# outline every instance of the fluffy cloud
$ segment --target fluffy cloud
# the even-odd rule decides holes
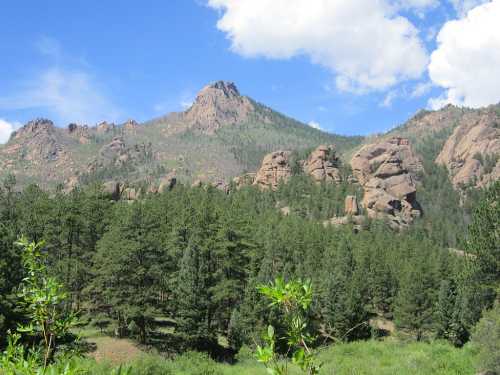
[[[458,15],[462,17],[465,16],[468,11],[474,8],[479,5],[489,2],[491,0],[450,0],[450,1]]]
[[[414,10],[420,13],[421,12],[428,9],[435,8],[439,6],[439,0],[390,0],[393,5],[397,8],[400,8],[406,10]]]
[[[431,56],[429,71],[430,78],[435,84],[447,90],[441,97],[431,99],[429,103],[432,108],[438,108],[448,103],[473,107],[478,107],[500,102],[500,0],[495,1],[481,5],[471,10],[464,18],[447,22],[440,31],[437,38],[438,46]]]
[[[408,19],[396,14],[397,7],[395,1],[351,0],[209,0],[208,5],[221,11],[221,17],[216,26],[226,34],[232,45],[232,50],[245,57],[265,57],[273,59],[287,59],[295,56],[306,55],[315,63],[324,66],[336,74],[337,87],[344,90],[361,92],[371,90],[384,90],[404,80],[419,78],[428,64],[428,56],[416,29]],[[427,6],[434,1],[426,0],[398,1],[412,7],[418,4]]]
[[[17,110],[43,108],[58,121],[63,122],[95,123],[104,120],[116,120],[119,116],[119,112],[102,92],[99,86],[89,73],[81,71],[69,71],[56,68],[52,68],[27,81],[17,93],[7,97],[0,97],[0,109]]]
[[[11,123],[3,119],[0,119],[0,144],[6,143],[9,140],[11,133],[19,127],[19,123]]]
[[[307,124],[311,127],[318,130],[322,130],[322,129],[319,123],[315,121],[311,121]]]

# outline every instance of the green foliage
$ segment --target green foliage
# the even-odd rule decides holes
[[[41,251],[43,243],[28,242],[27,238],[23,237],[17,243],[23,250],[22,259],[27,275],[23,280],[20,294],[22,306],[26,311],[29,320],[28,324],[20,325],[17,330],[21,333],[36,337],[41,336],[44,349],[43,363],[45,368],[52,359],[58,345],[58,340],[65,336],[76,323],[76,315],[67,311],[64,305],[67,299],[67,295],[62,284],[54,277],[50,275],[45,264],[45,258]]]
[[[500,372],[500,304],[498,303],[490,310],[485,312],[483,316],[474,329],[472,337],[472,342],[478,351],[478,355],[476,359],[476,366],[479,371],[491,371],[496,373]]]
[[[286,342],[287,349],[286,354],[292,356],[292,362],[298,366],[303,372],[310,375],[318,374],[321,365],[317,363],[315,354],[310,347],[316,338],[309,333],[309,321],[308,314],[312,303],[313,293],[310,281],[294,280],[286,283],[283,278],[277,278],[271,285],[262,285],[258,287],[259,292],[271,301],[270,306],[277,306],[283,313],[286,332],[283,338]],[[263,340],[267,343],[263,346],[257,344],[256,355],[258,361],[264,363],[270,375],[285,375],[289,373],[286,361],[281,361],[276,349],[276,341],[275,330],[273,326],[269,325]]]

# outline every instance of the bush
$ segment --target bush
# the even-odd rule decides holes
[[[498,302],[491,310],[485,312],[482,318],[478,323],[473,331],[472,342],[478,351],[478,354],[476,360],[476,365],[479,371],[492,371],[500,374],[500,305]]]

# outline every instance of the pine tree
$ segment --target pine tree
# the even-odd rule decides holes
[[[417,341],[422,339],[425,332],[431,328],[433,312],[432,283],[429,273],[421,261],[418,259],[409,263],[405,271],[405,273],[400,283],[400,288],[395,301],[395,320],[398,327],[408,330],[416,336]]]
[[[181,261],[177,279],[176,299],[177,303],[176,308],[176,319],[177,325],[176,330],[186,342],[188,346],[200,349],[206,349],[215,341],[215,333],[210,323],[210,300],[208,280],[208,268],[205,256],[196,241],[193,239],[185,250]]]
[[[320,294],[320,309],[322,318],[326,326],[325,329],[331,338],[342,341],[365,336],[367,332],[366,328],[367,316],[365,305],[366,296],[364,292],[362,277],[356,270],[356,266],[353,255],[351,246],[346,239],[342,239],[338,246],[333,252],[329,251],[324,265],[323,274],[323,282]]]

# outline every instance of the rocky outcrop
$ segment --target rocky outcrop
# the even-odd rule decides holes
[[[127,165],[132,165],[146,161],[152,158],[152,143],[146,144],[142,143],[133,145],[128,147],[122,137],[114,137],[110,142],[101,147],[98,157],[94,161],[90,163],[87,172],[93,172],[100,168],[112,166],[117,167],[121,167]]]
[[[484,187],[493,181],[500,179],[500,116],[495,110],[486,111],[480,116],[466,122],[462,121],[446,142],[441,152],[436,159],[436,163],[446,166],[450,174],[451,181],[456,188],[466,187],[464,186]]]
[[[72,137],[77,139],[80,144],[86,144],[90,143],[91,139],[91,136],[89,128],[87,125],[80,125],[73,123],[72,123],[68,125],[67,130],[68,134]]]
[[[351,164],[354,175],[364,189],[364,195],[362,204],[370,218],[379,218],[388,220],[389,224],[397,229],[412,223],[413,219],[421,214],[421,210],[416,198],[416,191],[415,174],[422,170],[422,165],[412,150],[407,139],[397,137],[385,141],[364,146],[352,157]]]
[[[230,186],[228,183],[223,180],[220,180],[213,182],[211,185],[215,188],[227,194],[229,194],[230,190]]]
[[[6,153],[12,152],[14,154],[18,154],[20,158],[38,164],[56,161],[65,155],[65,151],[62,145],[57,141],[56,130],[52,121],[44,119],[39,119],[29,122],[11,136],[12,147],[7,148]]]
[[[234,83],[221,81],[218,81],[203,88],[197,96],[194,103],[183,115],[183,119],[187,121],[193,129],[209,134],[213,134],[219,128],[226,125],[241,123],[248,119],[249,114],[255,110],[253,103],[247,97],[241,96]]]
[[[354,216],[359,214],[360,212],[357,197],[353,195],[348,195],[345,199],[344,211],[346,215],[349,215]]]
[[[341,180],[341,175],[338,166],[339,161],[335,151],[334,146],[329,146],[321,145],[314,150],[309,156],[303,165],[304,172],[313,178],[317,182],[339,183]]]
[[[175,172],[171,172],[161,179],[159,184],[158,191],[160,193],[164,193],[164,192],[172,190],[175,186],[177,182],[177,178]]]
[[[269,189],[276,190],[280,182],[287,182],[292,175],[292,169],[290,163],[290,158],[291,152],[287,151],[277,151],[264,156],[261,167],[256,174],[253,185],[257,186],[262,189]]]
[[[99,134],[103,134],[108,133],[112,131],[116,128],[115,124],[112,123],[110,124],[104,121],[104,122],[99,123],[96,127],[96,132]]]
[[[139,126],[139,125],[135,120],[131,119],[130,119],[125,123],[124,124],[122,128],[124,134],[130,134],[135,135]]]
[[[131,187],[126,187],[125,189],[124,187],[121,193],[121,199],[129,201],[134,201],[140,199],[141,195],[141,191],[139,188]]]
[[[256,173],[247,173],[243,175],[235,177],[233,181],[237,189],[239,189],[243,187],[244,186],[249,186],[253,184],[256,178]]]

